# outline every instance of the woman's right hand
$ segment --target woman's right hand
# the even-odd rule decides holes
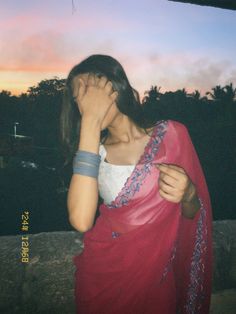
[[[78,77],[74,79],[74,86],[78,85],[76,89],[77,93],[75,96],[78,108],[83,118],[87,118],[98,121],[100,127],[105,117],[111,106],[115,101],[118,95],[118,92],[113,92],[112,88],[112,84],[104,75],[100,78],[91,73],[89,73],[86,83],[82,78]]]

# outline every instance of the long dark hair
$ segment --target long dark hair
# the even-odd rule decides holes
[[[62,107],[60,117],[60,138],[65,159],[64,165],[68,164],[72,159],[74,154],[78,148],[81,116],[78,107],[73,98],[72,81],[77,75],[85,73],[92,73],[98,76],[105,76],[108,80],[112,82],[113,90],[118,92],[118,96],[116,99],[116,103],[119,111],[126,115],[139,127],[144,129],[147,134],[148,134],[146,129],[154,126],[156,121],[146,113],[146,111],[140,101],[139,93],[131,86],[122,66],[117,60],[110,56],[99,54],[95,54],[88,57],[78,64],[73,67],[69,73],[66,83],[64,91]],[[101,139],[104,140],[108,134],[108,130],[106,129],[101,131]]]

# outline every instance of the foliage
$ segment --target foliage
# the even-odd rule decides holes
[[[202,97],[198,89],[189,95],[185,88],[174,91],[169,91],[161,94],[161,87],[151,86],[150,90],[145,92],[145,96],[141,102],[153,120],[168,119],[172,119],[184,123],[188,129],[202,165],[210,191],[214,213],[214,218],[221,219],[236,217],[233,211],[235,185],[233,174],[235,166],[235,149],[234,136],[236,133],[236,90],[231,83],[223,87],[219,85],[214,87]],[[33,137],[35,145],[46,147],[60,151],[59,128],[59,118],[61,109],[63,90],[66,80],[55,77],[52,79],[40,81],[37,86],[30,87],[27,92],[17,96],[12,95],[9,91],[4,90],[0,92],[0,133],[13,133],[13,127],[15,121],[19,122],[18,133]]]
[[[27,92],[29,97],[32,98],[36,98],[41,96],[54,97],[55,97],[62,94],[65,84],[65,79],[60,79],[57,77],[52,78],[54,79],[41,80],[43,81],[39,82],[37,86],[30,87]]]
[[[221,85],[217,85],[217,86],[212,88],[212,91],[214,92],[207,92],[206,94],[211,96],[213,100],[218,101],[231,102],[235,100],[236,96],[236,88],[233,88],[233,86],[231,82],[230,84],[223,87],[219,86]]]

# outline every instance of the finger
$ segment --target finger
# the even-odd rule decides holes
[[[159,179],[163,181],[167,184],[173,187],[176,187],[176,185],[178,182],[179,181],[175,179],[167,174],[166,174],[162,172],[160,172]]]
[[[100,88],[104,88],[104,86],[105,86],[107,82],[107,78],[104,76],[103,76],[99,79],[98,84],[98,85]]]
[[[111,97],[114,102],[118,96],[118,92],[116,91],[115,91],[109,96]]]
[[[98,75],[94,75],[95,86],[96,85],[97,86],[100,78],[99,77]]]
[[[159,190],[159,193],[161,197],[169,201],[174,202],[175,202],[175,201],[174,197],[165,192],[161,190]]]
[[[87,85],[92,86],[94,86],[96,84],[95,77],[94,73],[89,73],[87,81]]]
[[[160,164],[156,166],[158,167],[160,171],[169,175],[177,180],[181,179],[180,178],[180,173],[181,175],[182,176],[184,172],[182,171],[180,171],[175,168],[171,167],[168,165],[167,165]]]
[[[115,104],[116,103],[111,103],[108,107],[108,108],[104,117],[105,118],[108,114],[109,116],[109,113],[112,109]]]
[[[175,170],[168,167],[162,165],[158,165],[157,167],[160,171],[160,173],[166,174],[173,178],[173,179],[178,180],[179,180],[179,176],[180,172],[178,172]]]
[[[170,164],[168,164],[168,167],[176,170],[182,173],[185,173],[185,170],[181,167],[176,165]]]
[[[171,186],[172,185],[181,189],[186,187],[188,184],[189,180],[188,176],[184,173],[180,172],[176,170],[172,170],[171,174],[169,169],[169,171],[170,172],[166,173],[162,170],[160,170],[160,174],[161,178],[165,177],[165,181],[170,182],[172,182]]]
[[[106,85],[105,86],[105,90],[108,94],[108,95],[112,94],[113,90],[113,86],[111,81],[107,81]]]
[[[185,170],[181,167],[173,164],[169,164],[161,163],[162,164],[157,164],[163,167],[170,168],[168,169],[173,169],[179,172],[184,173],[185,173]]]
[[[159,181],[159,186],[161,190],[168,194],[173,195],[176,193],[176,188],[173,187],[167,184],[162,180]]]
[[[79,79],[78,81],[79,87],[78,94],[78,98],[80,101],[83,97],[86,91],[86,89],[85,82],[81,79]]]

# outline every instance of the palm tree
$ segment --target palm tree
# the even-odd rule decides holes
[[[176,97],[180,97],[181,99],[185,98],[183,99],[187,98],[188,94],[185,88],[181,89],[179,89],[174,92],[174,93]]]
[[[236,90],[233,86],[231,82],[229,85],[224,85],[226,86],[222,87],[219,85],[215,86],[217,87],[212,88],[213,92],[214,93],[208,92],[207,91],[206,95],[210,95],[211,96],[213,100],[219,101],[223,101],[228,103],[229,102],[233,102],[236,96]]]
[[[225,99],[225,95],[226,93],[223,86],[222,88],[220,85],[216,85],[218,86],[212,88],[213,93],[211,92],[206,92],[206,95],[210,95],[211,96],[213,100],[218,101],[224,101]]]
[[[197,90],[196,90],[192,93],[187,95],[189,96],[196,100],[200,100],[200,96],[201,96],[199,91]]]
[[[159,99],[162,94],[159,92],[161,88],[162,87],[152,86],[151,85],[151,89],[149,91],[145,91],[144,94],[148,94],[148,96],[145,96],[143,100],[143,102],[145,102],[149,100],[155,100]]]
[[[231,83],[228,85],[224,86],[225,92],[225,96],[228,101],[233,102],[236,97],[236,88],[233,88],[233,84]]]

